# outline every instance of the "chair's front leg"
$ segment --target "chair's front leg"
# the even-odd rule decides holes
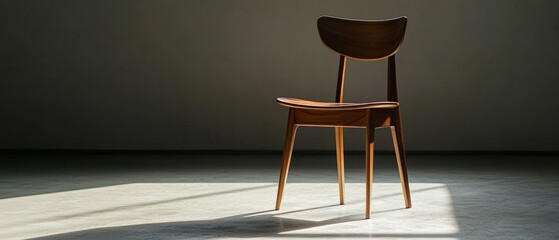
[[[278,188],[276,204],[276,210],[280,209],[284,187],[286,183],[288,173],[290,164],[297,127],[295,124],[294,119],[295,116],[294,109],[290,108],[286,133],[283,154],[283,160],[282,167],[280,173],[279,183]]]
[[[340,205],[344,205],[344,181],[345,183],[344,176],[344,143],[343,128],[341,127],[335,127],[336,146],[337,160],[338,175],[339,181],[339,189]]]

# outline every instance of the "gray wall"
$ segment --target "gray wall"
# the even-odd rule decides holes
[[[316,20],[320,15],[375,19],[406,15],[409,19],[406,37],[397,57],[400,97],[408,150],[559,150],[557,142],[559,109],[557,101],[559,56],[558,38],[559,30],[558,1],[279,1],[264,0],[136,1],[18,1],[0,1],[0,149],[281,149],[287,111],[274,103],[277,96],[289,96],[331,101],[334,96],[338,56],[322,45],[317,35]],[[367,63],[349,62],[346,97],[348,101],[382,100],[385,96],[386,63]],[[296,143],[296,149],[333,149],[333,129],[302,129]],[[347,149],[363,150],[364,130],[348,130]],[[379,149],[391,149],[388,131],[379,129]]]

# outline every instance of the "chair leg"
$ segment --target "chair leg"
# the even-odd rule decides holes
[[[283,154],[283,158],[282,169],[281,167],[279,182],[277,196],[276,205],[275,209],[278,210],[280,209],[284,187],[286,183],[288,173],[292,155],[293,148],[297,127],[294,123],[294,110],[290,108],[287,127],[284,146]]]
[[[369,219],[371,214],[371,200],[372,186],[373,175],[374,153],[374,133],[375,129],[374,126],[368,126],[366,130],[366,214],[365,212],[366,219]]]
[[[409,183],[407,171],[407,166],[404,145],[402,128],[401,123],[398,116],[395,126],[390,126],[392,134],[393,143],[397,160],[400,177],[405,203],[406,208],[411,208],[412,205],[411,202]]]
[[[344,205],[344,181],[345,183],[344,176],[344,143],[343,128],[341,127],[336,127],[335,130],[336,143],[337,163],[338,172],[339,184],[339,189],[340,205]]]

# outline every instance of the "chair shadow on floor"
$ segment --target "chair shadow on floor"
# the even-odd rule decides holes
[[[48,240],[61,239],[158,239],[206,239],[229,238],[254,238],[258,237],[271,238],[324,238],[333,237],[356,238],[387,237],[425,237],[429,238],[454,237],[456,235],[438,234],[412,234],[406,233],[384,234],[374,234],[375,229],[371,229],[370,233],[354,233],[350,231],[336,232],[324,232],[320,230],[304,231],[310,229],[359,221],[367,221],[361,213],[318,221],[293,218],[294,214],[325,210],[329,208],[340,208],[338,204],[326,205],[308,208],[302,208],[286,211],[268,210],[241,214],[206,220],[199,220],[142,224],[121,226],[100,227],[63,233],[35,238]],[[200,198],[234,192],[238,192],[270,187],[269,185],[196,195],[182,198],[146,203],[139,205],[128,206],[124,210],[151,205],[191,199]],[[92,213],[88,212],[77,215],[66,216],[58,216],[54,218],[41,220],[54,221],[61,218],[86,216]],[[405,210],[401,207],[372,212],[373,216],[381,213]],[[419,189],[413,192],[419,192],[436,189],[441,187],[432,187],[424,189]],[[377,200],[388,197],[394,194],[377,196]],[[357,204],[362,201],[357,200],[346,203],[350,205]],[[122,209],[106,209],[101,212],[113,211]]]
[[[276,210],[270,210],[237,215],[210,220],[170,222],[111,227],[91,229],[34,238],[38,240],[85,239],[94,239],[98,240],[119,239],[123,240],[132,239],[156,239],[163,240],[186,239],[208,239],[231,238],[331,238],[372,238],[376,237],[393,238],[406,238],[410,237],[435,238],[456,237],[456,234],[412,234],[406,233],[384,234],[354,233],[348,232],[340,233],[334,232],[316,233],[292,232],[295,231],[336,224],[340,224],[358,221],[370,221],[363,218],[362,214],[358,214],[320,221],[312,221],[281,217],[284,214],[337,206],[337,204],[315,208],[275,214]],[[386,212],[403,210],[403,208],[381,211]],[[372,212],[372,216],[382,212]]]
[[[34,238],[38,240],[85,239],[106,240],[111,239],[158,239],[163,240],[186,239],[208,239],[231,238],[317,238],[374,238],[378,237],[385,238],[412,238],[416,237],[427,238],[441,238],[456,237],[456,234],[432,234],[420,233],[416,234],[400,233],[389,234],[385,233],[377,234],[372,233],[330,232],[316,233],[296,232],[294,231],[321,227],[329,225],[348,223],[358,221],[370,221],[363,218],[362,213],[319,221],[313,221],[282,217],[288,214],[340,206],[337,204],[278,213],[275,209],[231,216],[209,220],[169,222],[98,228],[71,232]],[[403,208],[396,208],[382,211],[372,212],[373,216],[380,213],[405,210]]]
[[[216,219],[208,220],[169,222],[111,227],[91,229],[34,238],[33,239],[49,240],[70,239],[95,239],[99,240],[112,239],[161,239],[165,240],[176,239],[212,239],[225,237],[228,238],[243,238],[266,237],[280,238],[281,237],[294,237],[288,234],[283,236],[283,233],[335,224],[357,221],[364,221],[362,214],[358,214],[320,221],[312,221],[281,217],[284,214],[337,206],[337,204],[309,209],[299,210],[279,213],[274,210],[269,210],[225,217]],[[318,237],[313,234],[309,234],[309,237]]]

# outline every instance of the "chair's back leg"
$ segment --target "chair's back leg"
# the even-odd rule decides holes
[[[286,183],[288,173],[292,155],[293,148],[297,127],[294,122],[295,113],[294,109],[290,108],[289,112],[288,121],[285,139],[283,154],[283,161],[281,170],[280,175],[277,195],[276,206],[276,210],[280,209],[284,187]]]
[[[341,127],[335,127],[336,146],[337,160],[338,175],[339,181],[339,189],[340,205],[344,205],[344,181],[345,183],[344,176],[344,141],[343,128]]]
[[[396,111],[394,118],[395,122],[394,126],[389,127],[391,128],[393,143],[397,160],[399,172],[405,203],[406,208],[411,208],[412,204],[411,205],[411,200],[409,184],[405,151],[404,144],[402,126],[399,114],[399,111]]]

